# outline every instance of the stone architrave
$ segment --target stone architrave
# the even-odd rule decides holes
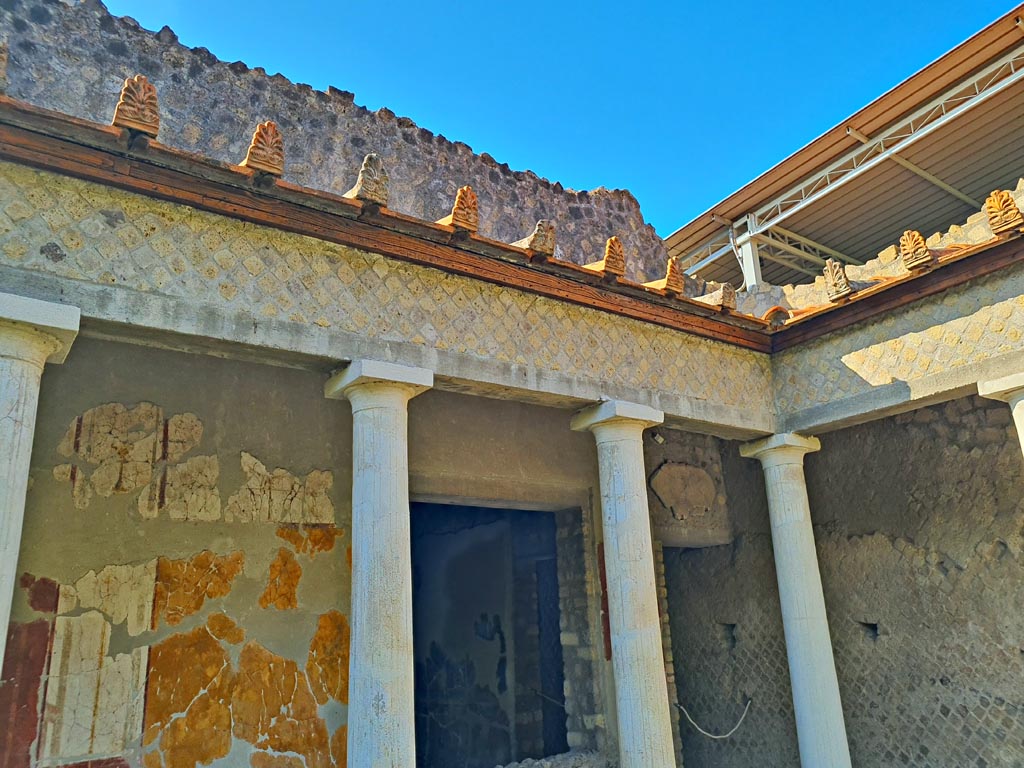
[[[620,768],[648,768],[676,765],[655,575],[642,440],[643,429],[663,422],[663,413],[645,405],[609,400],[585,409],[572,417],[572,430],[593,432],[597,444],[612,654],[619,733]]]
[[[805,768],[850,768],[851,762],[816,552],[803,466],[803,455],[821,449],[818,439],[787,433],[740,446],[740,455],[761,461],[765,475],[772,538],[794,705],[801,764]]]
[[[9,294],[0,294],[0,664],[2,664],[16,578],[41,377],[45,363],[63,363],[78,332],[80,313],[77,308]]]
[[[991,399],[999,400],[1005,402],[1010,406],[1016,427],[1019,440],[1024,451],[1024,373],[1018,373],[998,379],[979,383],[978,388],[979,395]]]
[[[408,464],[408,401],[433,385],[432,371],[373,360],[358,360],[334,376],[325,384],[325,397],[349,399],[353,414],[352,538],[352,622],[348,728],[348,768],[415,768],[415,731],[411,545]]]

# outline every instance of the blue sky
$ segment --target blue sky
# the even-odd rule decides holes
[[[373,109],[385,106],[431,130],[493,155],[497,160],[578,189],[628,187],[640,201],[645,216],[664,237],[1015,6],[1010,2],[947,0],[843,3],[801,2],[566,2],[531,0],[486,3],[395,0],[385,3],[246,0],[107,0],[112,13],[132,16],[150,30],[169,25],[185,45],[206,47],[224,61],[241,60],[324,90],[329,85],[355,93],[356,102]]]

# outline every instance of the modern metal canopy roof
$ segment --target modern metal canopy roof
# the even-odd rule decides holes
[[[1024,4],[1010,12],[666,238],[669,252],[689,274],[738,285],[753,281],[759,268],[763,281],[778,284],[812,281],[829,257],[860,264],[896,242],[907,227],[929,234],[980,209],[983,200],[995,189],[1013,187],[1024,172]]]

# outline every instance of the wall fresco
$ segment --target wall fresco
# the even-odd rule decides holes
[[[171,536],[161,541],[171,554],[110,562],[61,578],[25,573],[21,581],[22,616],[10,626],[12,652],[0,685],[0,712],[11,725],[0,738],[1,768],[80,765],[113,768],[190,768],[247,762],[255,768],[327,768],[344,765],[350,629],[347,616],[336,609],[315,611],[300,601],[303,570],[319,558],[319,579],[338,566],[349,573],[344,551],[339,564],[324,562],[346,531],[335,524],[332,472],[315,469],[301,475],[282,467],[270,469],[253,453],[242,450],[230,477],[221,474],[221,454],[204,450],[205,420],[193,412],[173,412],[151,401],[111,402],[84,409],[67,422],[51,454],[60,462],[45,472],[55,503],[69,514],[89,517],[99,530],[112,523],[119,536],[145,536],[148,525],[185,531],[208,530],[197,538],[209,544],[184,555]],[[287,610],[309,634],[285,654],[272,614]],[[235,490],[222,496],[220,485],[230,482]]]

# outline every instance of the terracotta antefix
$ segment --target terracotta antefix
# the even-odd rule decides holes
[[[835,302],[847,297],[853,293],[853,289],[846,274],[845,265],[837,260],[833,259],[828,259],[824,268],[824,274],[827,294],[830,302]]]
[[[624,276],[626,265],[624,248],[620,239],[616,236],[612,236],[606,241],[604,259],[583,266],[587,269],[602,273],[606,276],[615,278]]]
[[[556,232],[554,224],[548,220],[539,220],[536,225],[535,230],[527,237],[513,243],[512,245],[534,251],[537,255],[553,256],[556,242]]]
[[[737,307],[736,289],[729,283],[725,283],[717,284],[713,283],[709,285],[717,285],[717,287],[705,294],[695,297],[695,300],[712,306],[716,306],[734,311]]]
[[[139,74],[125,80],[112,122],[113,125],[141,133],[154,138],[158,135],[160,123],[159,109],[156,89],[144,75]]]
[[[1006,190],[996,190],[985,200],[984,209],[994,235],[998,235],[1020,228],[1024,225],[1024,218],[1010,192]]]
[[[644,286],[650,288],[657,290],[664,290],[667,294],[674,295],[680,295],[684,293],[686,277],[676,258],[671,257],[667,260],[666,267],[666,273],[663,279],[644,283]]]
[[[355,186],[346,193],[345,197],[364,201],[387,207],[389,192],[389,176],[380,157],[374,153],[367,154],[362,163]]]
[[[469,185],[462,187],[458,190],[452,213],[448,216],[438,220],[438,224],[450,226],[473,233],[477,231],[479,224],[478,202],[477,195]]]
[[[899,244],[900,255],[904,265],[909,270],[920,268],[931,263],[933,259],[932,255],[926,244],[924,239],[920,232],[908,230],[901,236]]]
[[[267,121],[259,124],[255,130],[245,158],[240,165],[251,169],[276,176],[283,176],[284,166],[284,152],[283,139],[275,122]]]

